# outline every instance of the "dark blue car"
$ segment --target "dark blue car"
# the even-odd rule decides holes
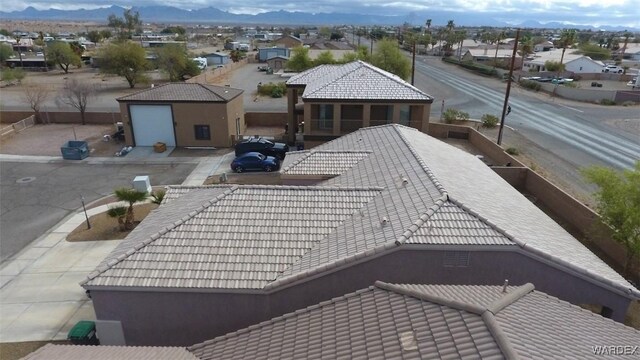
[[[270,156],[266,156],[260,153],[256,152],[250,152],[241,155],[237,157],[232,161],[231,166],[232,170],[238,173],[251,170],[264,171],[270,172],[279,168],[280,163],[278,159],[274,157]]]

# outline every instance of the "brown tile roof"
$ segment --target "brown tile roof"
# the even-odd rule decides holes
[[[514,287],[488,286],[391,284],[378,282],[374,286],[305,308],[189,347],[189,351],[201,359],[263,359],[286,358],[308,359],[333,358],[365,359],[376,358],[411,359],[495,359],[512,358],[533,359],[602,358],[593,353],[593,345],[640,345],[640,332],[636,330],[538,291],[530,284]]]
[[[198,359],[185,348],[173,347],[144,347],[122,346],[91,346],[69,345],[60,345],[48,344],[24,357],[23,360],[196,360]]]
[[[243,90],[228,87],[224,87],[213,85],[193,83],[169,83],[160,85],[117,98],[117,101],[121,101],[125,102],[129,101],[144,102],[151,101],[156,102],[160,101],[165,102],[227,102],[242,94]]]

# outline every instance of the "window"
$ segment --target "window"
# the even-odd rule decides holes
[[[374,126],[387,124],[392,122],[393,116],[393,105],[371,105],[370,120],[370,126]]]
[[[313,131],[320,131],[324,132],[333,130],[333,104],[313,104],[311,107],[312,122],[311,126]]]
[[[399,124],[406,125],[404,126],[409,126],[411,119],[411,106],[409,105],[400,105]]]
[[[194,127],[196,140],[211,140],[210,130],[210,126],[208,125],[195,125]]]
[[[341,105],[341,133],[347,133],[355,131],[363,126],[363,105]]]

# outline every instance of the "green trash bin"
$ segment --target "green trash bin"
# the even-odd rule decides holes
[[[100,345],[96,335],[96,331],[95,322],[91,321],[80,321],[74,325],[74,326],[69,332],[67,338],[72,344],[79,345]]]

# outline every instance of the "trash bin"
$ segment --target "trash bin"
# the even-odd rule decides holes
[[[89,152],[88,145],[86,141],[68,141],[61,147],[61,151],[63,159],[72,160],[81,160],[89,156]]]
[[[97,339],[96,332],[95,322],[83,320],[78,322],[69,332],[67,338],[72,344],[77,345],[99,345],[99,340]]]

